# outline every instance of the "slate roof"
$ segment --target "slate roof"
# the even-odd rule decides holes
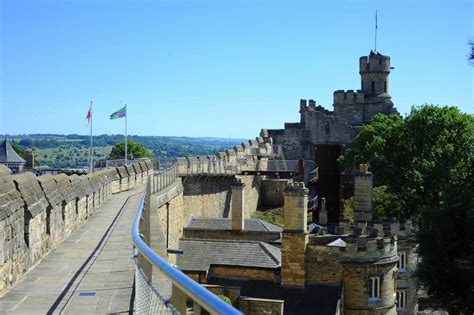
[[[303,314],[334,315],[336,312],[337,302],[341,294],[341,287],[336,285],[306,284],[304,288],[297,287],[281,286],[270,281],[260,280],[227,279],[211,277],[208,282],[210,284],[215,284],[231,286],[237,286],[241,288],[240,295],[255,298],[284,300],[284,315]]]
[[[0,163],[26,163],[26,162],[22,157],[17,154],[7,139],[6,138],[0,147]]]
[[[187,271],[207,271],[212,264],[238,266],[243,266],[274,269],[281,266],[281,250],[264,242],[252,241],[222,240],[192,239],[180,239],[179,244],[179,248],[183,250],[183,254],[177,256],[177,267],[182,270]]]
[[[227,218],[220,218],[198,217],[192,217],[186,226],[186,228],[196,229],[215,230],[231,230],[231,219]],[[276,232],[282,232],[282,228],[278,226],[263,220],[250,218],[245,219],[244,229],[245,231]]]

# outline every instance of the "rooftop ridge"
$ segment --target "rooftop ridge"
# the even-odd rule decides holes
[[[276,264],[281,265],[281,261],[280,261],[268,250],[267,246],[272,246],[272,245],[265,243],[260,241],[259,244],[262,249]],[[274,247],[276,248],[277,247],[273,246]]]

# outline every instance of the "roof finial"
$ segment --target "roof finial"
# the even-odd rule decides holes
[[[375,46],[374,53],[377,53],[377,32],[378,26],[377,15],[377,11],[376,9],[375,18]]]

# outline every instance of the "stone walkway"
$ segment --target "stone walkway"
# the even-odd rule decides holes
[[[132,257],[132,250],[131,227],[143,193],[143,187],[135,190],[114,195],[98,210],[92,215],[84,225],[74,232],[57,248],[44,257],[42,261],[34,267],[0,299],[0,314],[86,314],[127,313],[131,311],[133,302],[131,301],[134,273],[134,263]]]

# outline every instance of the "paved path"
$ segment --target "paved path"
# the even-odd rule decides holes
[[[134,274],[134,263],[132,257],[132,249],[131,228],[143,191],[143,187],[135,190],[114,195],[98,210],[90,217],[82,227],[75,231],[62,243],[54,250],[45,256],[43,260],[23,276],[21,280],[0,299],[0,314],[84,314],[129,313],[132,308],[131,298]]]

